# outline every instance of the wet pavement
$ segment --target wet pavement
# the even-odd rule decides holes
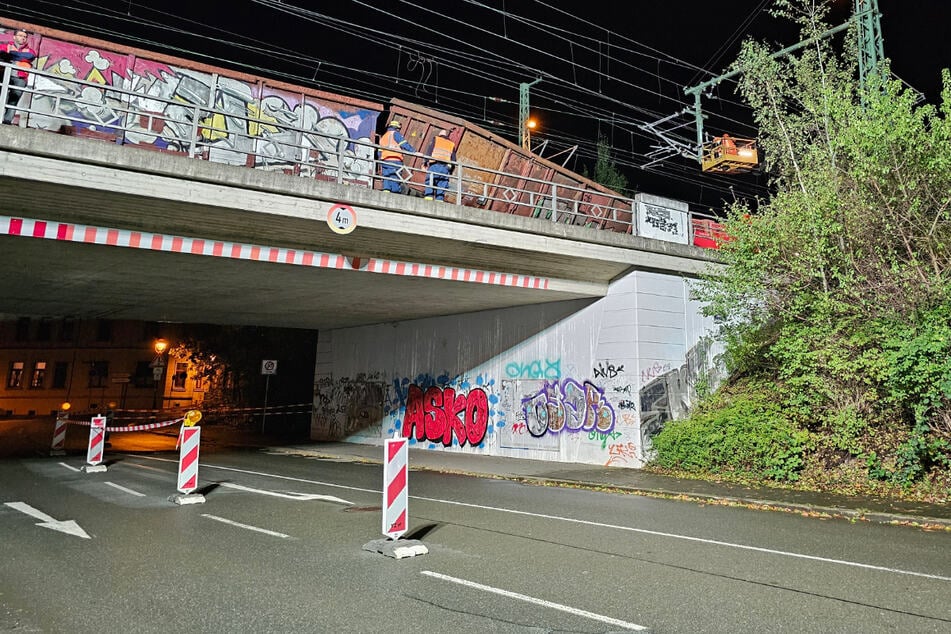
[[[778,509],[794,512],[885,523],[907,523],[951,530],[951,503],[939,504],[766,487],[753,487],[729,483],[674,477],[625,468],[488,456],[460,452],[409,448],[409,470],[424,470],[508,479],[542,485],[567,486],[627,492]],[[304,442],[264,436],[257,432],[207,424],[202,430],[202,455],[237,448],[265,448],[271,451],[329,460],[383,464],[383,446],[338,442]],[[30,419],[22,421],[0,421],[0,457],[49,455],[50,422]],[[111,434],[108,452],[174,451],[178,425],[154,431]],[[66,448],[70,454],[84,452],[89,427],[70,425]]]

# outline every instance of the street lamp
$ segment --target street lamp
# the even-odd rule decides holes
[[[153,397],[152,408],[154,411],[157,407],[158,397],[157,399],[159,383],[162,382],[166,365],[164,355],[168,348],[169,344],[164,338],[159,338],[154,341],[153,348],[156,354],[150,365],[153,369]]]
[[[537,122],[533,119],[529,119],[526,123],[525,139],[525,143],[524,148],[531,152],[531,131],[537,127]]]

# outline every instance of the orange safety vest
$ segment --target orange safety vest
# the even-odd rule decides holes
[[[454,143],[446,137],[437,136],[434,140],[434,145],[432,153],[432,160],[435,162],[449,163],[452,159],[452,155],[455,148]]]
[[[730,154],[737,154],[737,149],[735,143],[732,138],[728,136],[724,136],[721,140],[721,145],[725,153]]]
[[[403,158],[403,154],[400,151],[400,145],[395,139],[395,132],[397,131],[391,129],[386,131],[380,141],[381,148],[380,155],[381,160],[397,160],[402,162]]]

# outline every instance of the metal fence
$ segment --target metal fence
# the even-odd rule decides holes
[[[191,158],[282,172],[290,175],[369,188],[380,187],[378,144],[280,122],[214,106],[223,90],[215,74],[212,86],[193,91],[196,102],[207,91],[204,104],[68,77],[56,73],[1,64],[0,105],[7,104],[11,89],[23,91],[18,103],[7,106],[19,114],[19,125],[98,139],[186,156]],[[636,200],[470,164],[463,160],[453,163],[446,203],[484,208],[504,208],[508,213],[570,224],[640,235]],[[405,192],[419,194],[426,170],[409,163],[421,163],[428,157],[419,153],[403,153],[407,160],[397,171]],[[687,244],[695,244],[695,232],[713,222],[712,217],[690,212],[684,232]],[[25,88],[11,87],[11,79],[17,71],[30,73]],[[596,202],[592,202],[592,194],[598,194]]]

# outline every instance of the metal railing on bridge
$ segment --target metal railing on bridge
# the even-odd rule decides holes
[[[275,120],[215,107],[216,98],[227,91],[214,77],[206,104],[191,103],[177,96],[167,97],[146,91],[103,84],[50,72],[1,64],[0,106],[7,104],[10,89],[23,91],[18,103],[7,106],[19,115],[19,125],[103,140],[200,159],[362,187],[381,188],[379,144]],[[600,195],[593,202],[591,190],[473,165],[464,159],[451,164],[450,185],[446,193],[446,203],[483,208],[504,209],[506,213],[714,248],[718,226],[713,217],[689,211],[648,204],[639,211],[637,199]],[[404,163],[397,172],[405,192],[420,195],[426,168]],[[30,73],[26,87],[11,87],[10,79],[16,71]],[[406,152],[404,156],[426,160],[425,154]]]

